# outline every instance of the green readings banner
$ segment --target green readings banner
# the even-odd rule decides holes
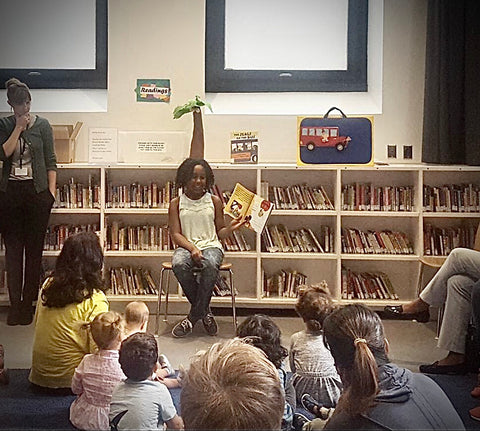
[[[137,83],[136,92],[137,97],[136,102],[162,102],[169,103],[171,94],[170,83],[170,79],[137,79]]]

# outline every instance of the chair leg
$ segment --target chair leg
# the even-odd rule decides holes
[[[161,299],[163,284],[163,275],[164,269],[162,268],[160,275],[160,280],[158,290],[157,308],[156,311],[156,330],[155,332],[158,336],[159,330],[159,320],[161,305]]]
[[[235,335],[236,335],[237,327],[236,307],[235,300],[235,291],[233,281],[233,274],[232,270],[228,270],[229,272],[229,277],[231,293],[232,303],[232,313],[233,323]]]
[[[166,275],[166,283],[165,302],[165,307],[164,322],[167,322],[168,320],[168,310],[169,298],[169,294],[170,274],[171,271],[170,271],[169,269]]]
[[[420,265],[419,269],[419,273],[417,283],[417,297],[419,296],[422,290],[423,277],[424,271],[424,265],[421,261],[419,264]]]

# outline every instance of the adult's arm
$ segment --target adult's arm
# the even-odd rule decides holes
[[[0,156],[0,160],[5,160],[10,157],[13,153],[16,147],[19,138],[21,133],[25,130],[30,120],[30,114],[26,114],[15,118],[16,123],[14,128],[10,135],[3,143],[1,147]]]
[[[204,133],[203,126],[201,109],[196,107],[193,111],[193,131],[190,149],[190,158],[197,159],[204,159]]]
[[[57,179],[56,170],[57,167],[56,162],[56,157],[54,145],[53,132],[51,127],[48,122],[42,129],[42,133],[43,149],[45,165],[47,172],[48,188],[51,194],[55,197],[56,187],[56,177]]]
[[[167,421],[166,420],[167,429],[184,429],[184,425],[183,420],[180,416],[176,415],[173,418]]]

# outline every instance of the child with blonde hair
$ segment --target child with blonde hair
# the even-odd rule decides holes
[[[70,407],[70,421],[76,427],[83,430],[106,430],[110,429],[108,416],[109,412],[109,406],[114,388],[118,383],[126,378],[119,363],[119,349],[125,333],[125,322],[121,315],[113,310],[97,315],[91,323],[83,325],[90,330],[92,337],[99,349],[97,353],[85,355],[77,368],[72,379],[72,393],[79,395]]]
[[[142,301],[134,301],[127,304],[124,311],[126,327],[126,337],[136,332],[146,332],[148,323],[149,315],[149,310],[147,305]]]
[[[334,360],[330,352],[324,344],[323,327],[323,321],[335,308],[326,283],[318,285],[306,286],[299,289],[298,299],[294,308],[305,323],[305,330],[295,333],[291,337],[289,360],[292,373],[292,382],[295,389],[298,402],[303,404],[307,410],[312,411],[312,404],[315,400],[319,404],[328,408],[335,407],[340,396],[342,385],[340,378],[336,370]]]
[[[126,337],[138,332],[146,333],[148,324],[149,314],[148,306],[142,301],[134,301],[127,304],[124,311],[126,326]],[[163,383],[169,388],[173,388],[180,387],[180,382],[174,377],[175,371],[166,356],[162,354],[159,354],[158,359],[158,366],[155,373],[155,378],[159,381]]]

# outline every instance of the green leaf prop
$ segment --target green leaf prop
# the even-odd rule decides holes
[[[194,100],[189,100],[186,104],[179,106],[176,107],[173,112],[173,116],[174,120],[179,118],[185,114],[193,111],[198,108],[199,110],[202,106],[206,106],[211,110],[209,111],[213,112],[212,108],[210,104],[201,100],[199,96],[197,95]]]

